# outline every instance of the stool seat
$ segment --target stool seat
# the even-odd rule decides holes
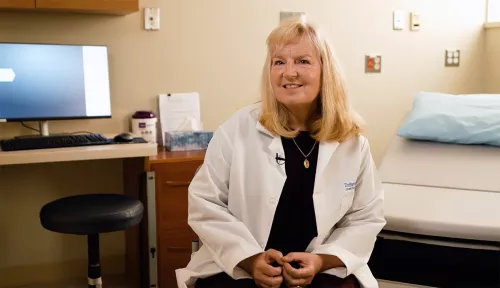
[[[96,234],[109,232],[122,231],[141,223],[144,208],[142,202],[136,199],[122,194],[90,194],[88,195],[79,195],[62,198],[49,203],[43,206],[40,212],[40,218],[42,226],[47,230],[60,233],[82,235]]]

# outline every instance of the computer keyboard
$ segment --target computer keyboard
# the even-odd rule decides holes
[[[29,150],[34,149],[58,148],[71,147],[97,145],[111,144],[114,142],[101,134],[93,133],[92,134],[78,135],[45,136],[9,139],[0,141],[0,146],[1,150],[6,151]]]

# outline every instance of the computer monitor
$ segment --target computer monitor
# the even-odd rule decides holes
[[[40,130],[42,135],[48,135],[48,120],[82,119],[93,118],[111,118],[111,112],[107,46],[73,45],[38,44],[14,43],[0,43],[0,122],[40,121]]]

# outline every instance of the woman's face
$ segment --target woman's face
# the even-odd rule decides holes
[[[273,54],[270,73],[271,83],[276,99],[288,108],[309,107],[314,102],[320,91],[321,75],[321,66],[319,56],[315,48],[311,42],[305,39],[299,38],[287,45],[278,48]]]

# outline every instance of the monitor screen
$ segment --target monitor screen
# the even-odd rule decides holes
[[[38,44],[0,43],[0,119],[10,121],[72,119],[91,118],[105,118],[111,116],[111,111],[107,47],[101,46],[58,45]]]

